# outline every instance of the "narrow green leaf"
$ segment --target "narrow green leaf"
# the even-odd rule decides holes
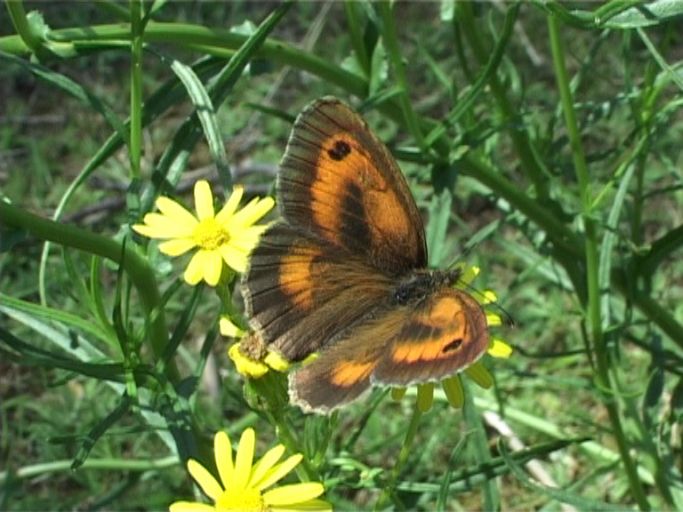
[[[599,264],[599,288],[601,292],[601,312],[603,328],[606,328],[611,325],[611,297],[612,295],[610,285],[612,266],[613,251],[617,238],[617,227],[629,188],[636,166],[631,164],[619,181],[619,187],[613,201],[607,220],[607,229],[605,229],[600,249]]]
[[[128,411],[132,402],[125,393],[120,399],[118,404],[114,410],[94,426],[84,438],[71,466],[71,469],[74,470],[81,466],[84,462],[97,441],[109,428],[123,417]]]
[[[193,320],[202,297],[204,287],[200,286],[195,286],[191,297],[182,311],[179,319],[163,354],[160,359],[165,363],[174,356],[178,347],[186,335]]]
[[[224,187],[229,190],[232,185],[231,172],[217,120],[216,113],[210,97],[204,86],[190,66],[184,64],[177,60],[173,60],[170,67],[183,84],[194,106],[208,144],[210,153],[215,164]]]
[[[603,25],[609,28],[624,29],[630,29],[662,24],[672,19],[683,15],[683,1],[679,0],[657,0],[640,4],[612,17]]]
[[[110,346],[115,345],[116,341],[112,337],[112,333],[104,329],[99,325],[95,324],[79,315],[18,299],[6,294],[0,293],[0,311],[12,316],[11,312],[14,311],[27,314],[26,319],[30,318],[36,320],[35,326],[39,329],[43,327],[48,327],[46,323],[36,321],[39,319],[55,322],[71,329],[76,329],[103,341]],[[92,347],[88,350],[90,356],[97,357],[104,355],[100,352]],[[72,344],[69,342],[64,344],[58,344],[63,350]],[[51,327],[50,331],[55,331]]]

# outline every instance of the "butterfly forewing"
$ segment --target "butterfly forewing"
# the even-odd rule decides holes
[[[333,98],[325,98],[314,103],[303,111],[295,122],[279,174],[278,191],[283,217],[292,225],[306,230],[349,253],[363,257],[379,271],[393,275],[427,265],[425,239],[421,218],[404,178],[386,147],[375,137],[361,118],[344,104]]]

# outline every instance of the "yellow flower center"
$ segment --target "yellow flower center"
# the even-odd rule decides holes
[[[265,512],[267,508],[258,490],[253,488],[244,488],[239,490],[225,491],[218,498],[215,505],[217,512],[235,511],[236,510],[248,512]]]
[[[192,236],[197,246],[198,246],[206,250],[213,250],[217,249],[228,242],[230,237],[228,233],[221,224],[216,221],[215,218],[208,218],[199,222],[195,228]]]

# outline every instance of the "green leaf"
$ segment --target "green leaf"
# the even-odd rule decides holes
[[[61,348],[70,352],[71,342],[64,334],[58,334],[57,330],[38,320],[39,319],[58,323],[71,329],[75,329],[99,339],[111,346],[116,346],[116,340],[112,337],[113,333],[79,315],[18,299],[0,292],[0,311],[10,316],[15,316],[15,312],[22,314],[15,319],[29,321],[39,331],[45,327],[52,333],[48,336],[55,342],[62,338],[62,343],[55,343]],[[86,348],[80,355],[84,357],[103,357],[102,353],[93,346],[87,344],[81,346]]]
[[[170,67],[183,84],[194,106],[208,144],[211,155],[216,166],[224,188],[231,189],[232,185],[231,173],[219,128],[214,107],[208,93],[199,79],[190,66],[184,64],[177,60],[173,60]]]
[[[655,0],[655,1],[642,4],[631,8],[609,19],[604,25],[609,28],[624,29],[630,29],[658,25],[677,17],[683,15],[683,0]]]
[[[120,420],[129,409],[133,401],[125,393],[120,399],[118,404],[114,410],[94,426],[84,438],[71,466],[71,469],[74,470],[81,466],[87,457],[97,441],[113,424]]]

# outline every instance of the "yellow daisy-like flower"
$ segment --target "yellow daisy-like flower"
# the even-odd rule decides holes
[[[214,438],[214,454],[219,476],[218,480],[205,468],[195,460],[189,459],[187,466],[188,471],[202,490],[215,503],[211,505],[197,502],[179,501],[175,502],[169,506],[170,512],[218,512],[237,511],[252,512],[305,510],[310,511],[332,511],[331,504],[317,498],[324,493],[323,484],[316,482],[310,482],[291,484],[269,489],[297,466],[304,457],[300,454],[293,455],[278,464],[285,451],[285,447],[280,444],[271,449],[257,462],[253,463],[255,440],[254,430],[250,428],[242,432],[236,456],[233,460],[231,441],[225,432],[218,432]]]
[[[441,380],[441,385],[450,404],[456,408],[462,408],[464,401],[464,391],[460,379],[460,373]],[[481,362],[477,361],[462,372],[477,384],[486,389],[490,388],[493,384],[493,377]],[[424,413],[432,407],[435,383],[430,382],[417,385],[417,407]],[[487,353],[493,357],[502,358],[509,358],[512,352],[512,347],[499,337],[491,336]],[[479,274],[479,267],[463,268],[463,273],[458,284],[459,287],[465,287]],[[482,292],[470,292],[477,301],[484,306],[497,300],[496,294],[490,290]],[[494,327],[502,324],[501,317],[497,314],[486,311],[487,327]],[[406,388],[393,388],[392,397],[397,400],[401,399],[405,394]]]
[[[243,208],[238,210],[239,203],[243,195],[243,187],[235,187],[230,197],[218,213],[214,211],[213,197],[209,183],[202,179],[194,185],[194,197],[196,216],[171,199],[163,196],[157,199],[156,205],[160,213],[150,213],[145,215],[143,224],[132,225],[134,231],[150,238],[166,240],[158,245],[161,252],[170,256],[179,256],[191,250],[196,250],[184,273],[184,280],[192,286],[203,280],[211,286],[216,286],[220,278],[224,262],[237,272],[245,272],[247,265],[248,257],[267,225],[254,225],[273,208],[274,202],[272,198],[255,198]]]

